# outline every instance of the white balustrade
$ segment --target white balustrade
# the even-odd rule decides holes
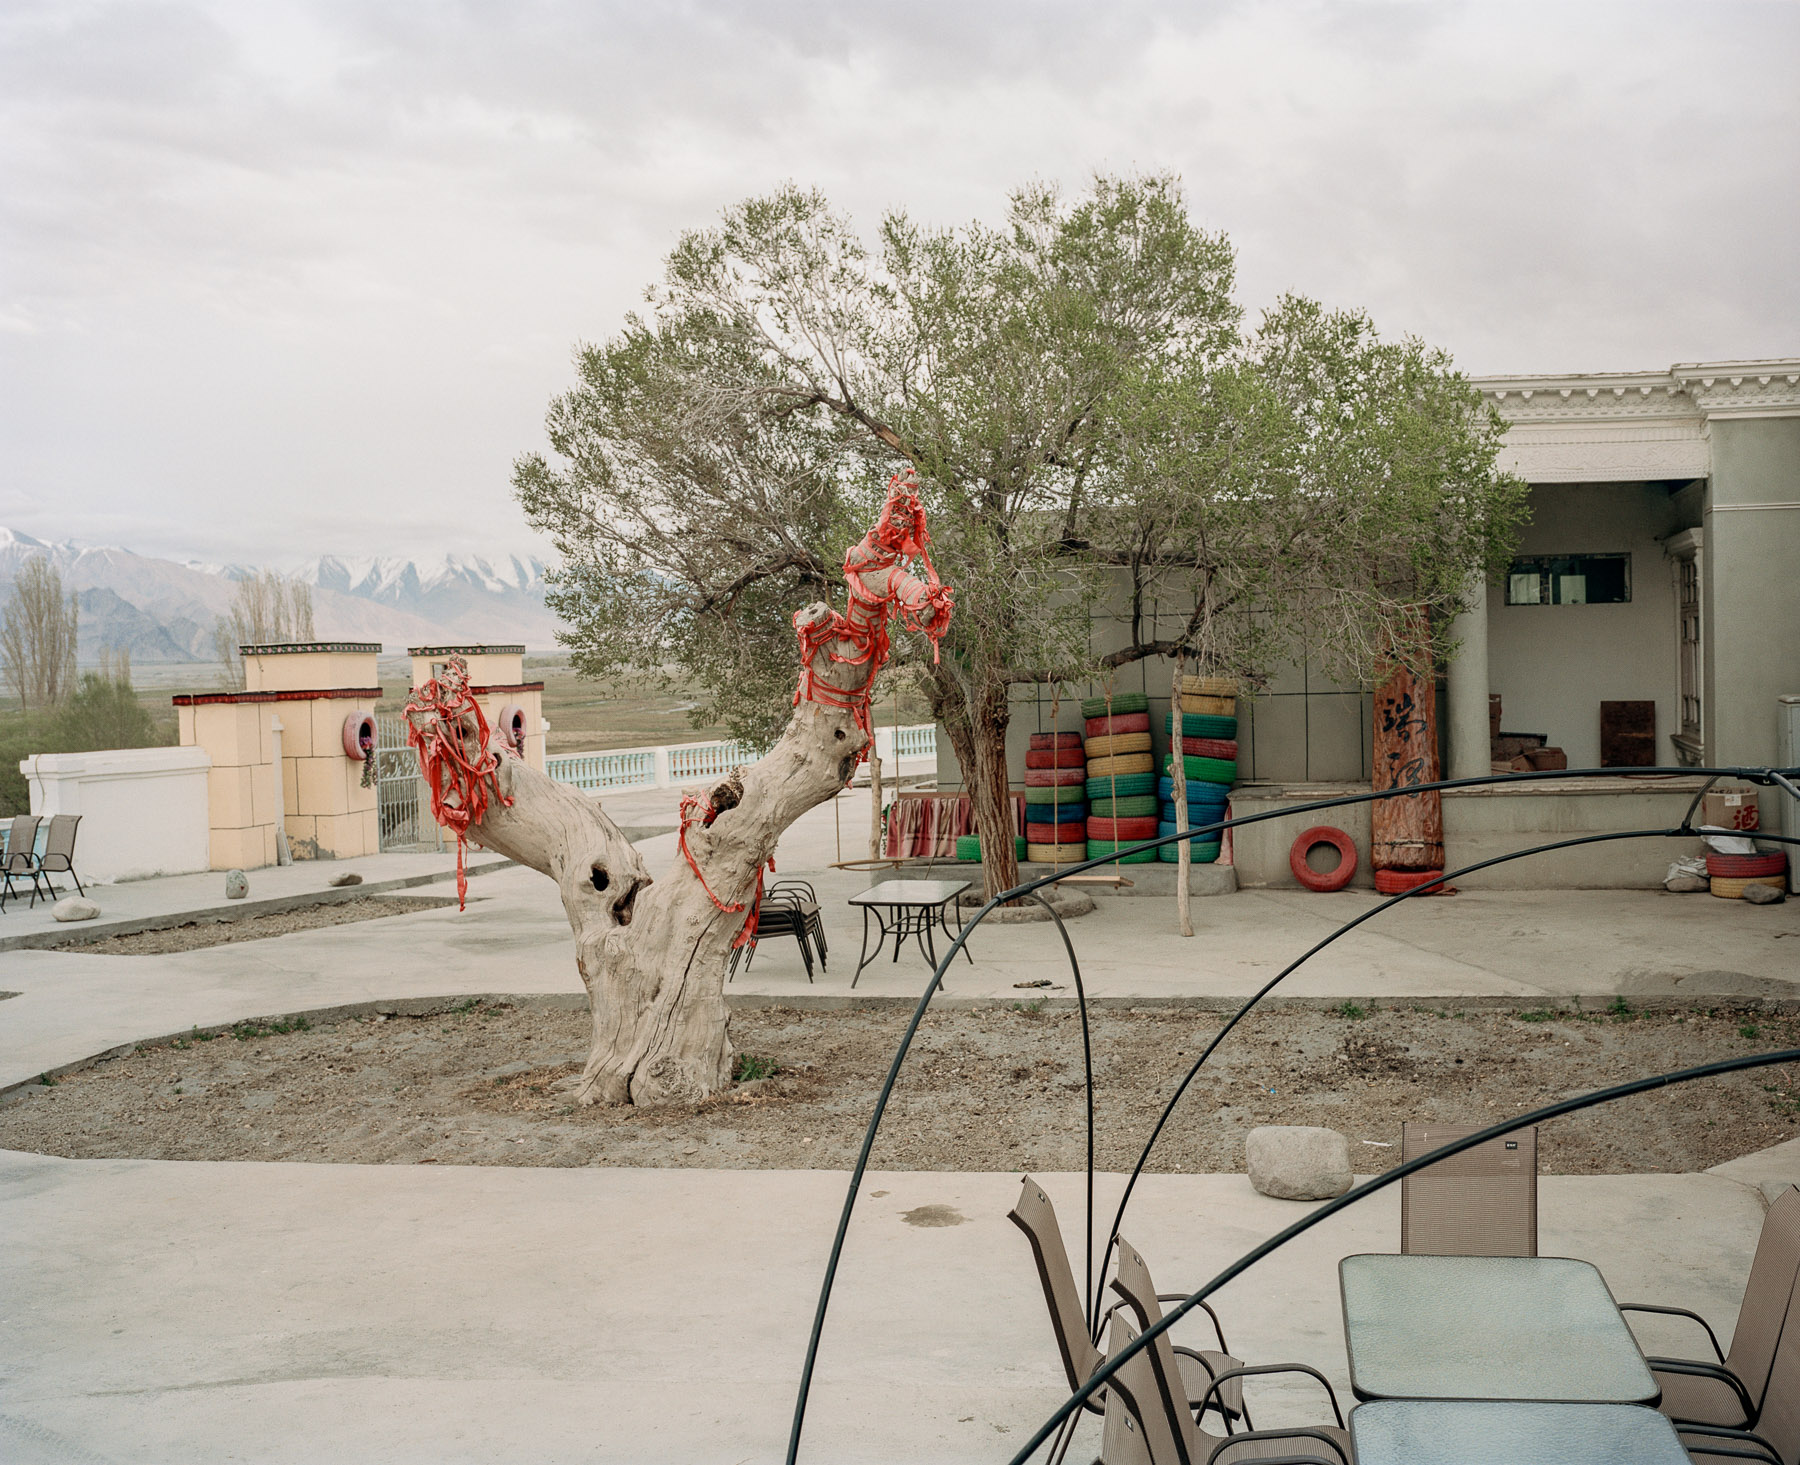
[[[761,753],[734,740],[550,755],[546,760],[546,771],[552,779],[592,793],[635,788],[667,788],[723,776],[734,767],[755,760]],[[897,728],[876,728],[877,750],[889,769],[898,763],[928,760],[936,767],[936,729],[934,723]]]

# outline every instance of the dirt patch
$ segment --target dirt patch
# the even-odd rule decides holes
[[[240,917],[211,917],[178,925],[89,940],[72,939],[48,949],[89,954],[131,956],[175,953],[406,914],[455,905],[453,897],[359,897]]]
[[[742,1081],[725,1097],[691,1110],[578,1109],[572,1093],[587,1046],[588,1018],[577,1009],[475,1004],[438,1015],[356,1019],[324,1027],[250,1025],[135,1053],[71,1075],[0,1110],[0,1147],[78,1157],[468,1164],[848,1168],[906,1016],[898,1011],[739,1010],[731,1021]],[[1566,1015],[1345,1007],[1332,1013],[1288,1008],[1254,1016],[1231,1035],[1188,1092],[1158,1147],[1153,1170],[1239,1171],[1245,1131],[1260,1123],[1329,1125],[1349,1135],[1358,1170],[1381,1171],[1396,1161],[1401,1120],[1485,1121],[1633,1077],[1786,1045],[1800,1038],[1800,1017],[1740,1012]],[[1074,1013],[1011,1008],[929,1014],[896,1089],[872,1162],[880,1169],[1078,1170],[1083,1152],[1080,1027]],[[1800,1073],[1770,1068],[1634,1098],[1557,1121],[1540,1135],[1541,1167],[1550,1174],[1698,1170],[1800,1134]],[[1093,1016],[1099,1165],[1127,1169],[1173,1085],[1221,1021],[1208,1013],[1100,1011]]]

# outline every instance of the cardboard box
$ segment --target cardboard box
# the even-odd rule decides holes
[[[1705,794],[1702,803],[1700,823],[1707,826],[1744,831],[1753,831],[1759,828],[1758,793],[1754,788],[1727,788],[1714,788]]]

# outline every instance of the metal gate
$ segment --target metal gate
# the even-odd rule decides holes
[[[403,718],[378,716],[376,758],[379,846],[381,851],[428,851],[442,848],[440,831],[431,813],[416,754],[407,741]]]

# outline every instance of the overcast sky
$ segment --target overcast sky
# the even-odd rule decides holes
[[[1800,3],[1244,3],[799,3],[355,3],[351,0],[229,0],[219,4],[0,0],[0,526],[173,556],[280,563],[315,554],[537,551],[507,489],[511,460],[541,443],[545,405],[571,381],[571,347],[615,332],[681,229],[708,224],[727,203],[786,179],[819,186],[867,228],[892,206],[933,224],[998,218],[1008,188],[1035,177],[1078,187],[1095,169],[1175,169],[1196,218],[1236,245],[1242,301],[1253,310],[1287,289],[1370,310],[1383,332],[1423,334],[1471,373],[1659,369],[1677,361],[1800,355]]]

